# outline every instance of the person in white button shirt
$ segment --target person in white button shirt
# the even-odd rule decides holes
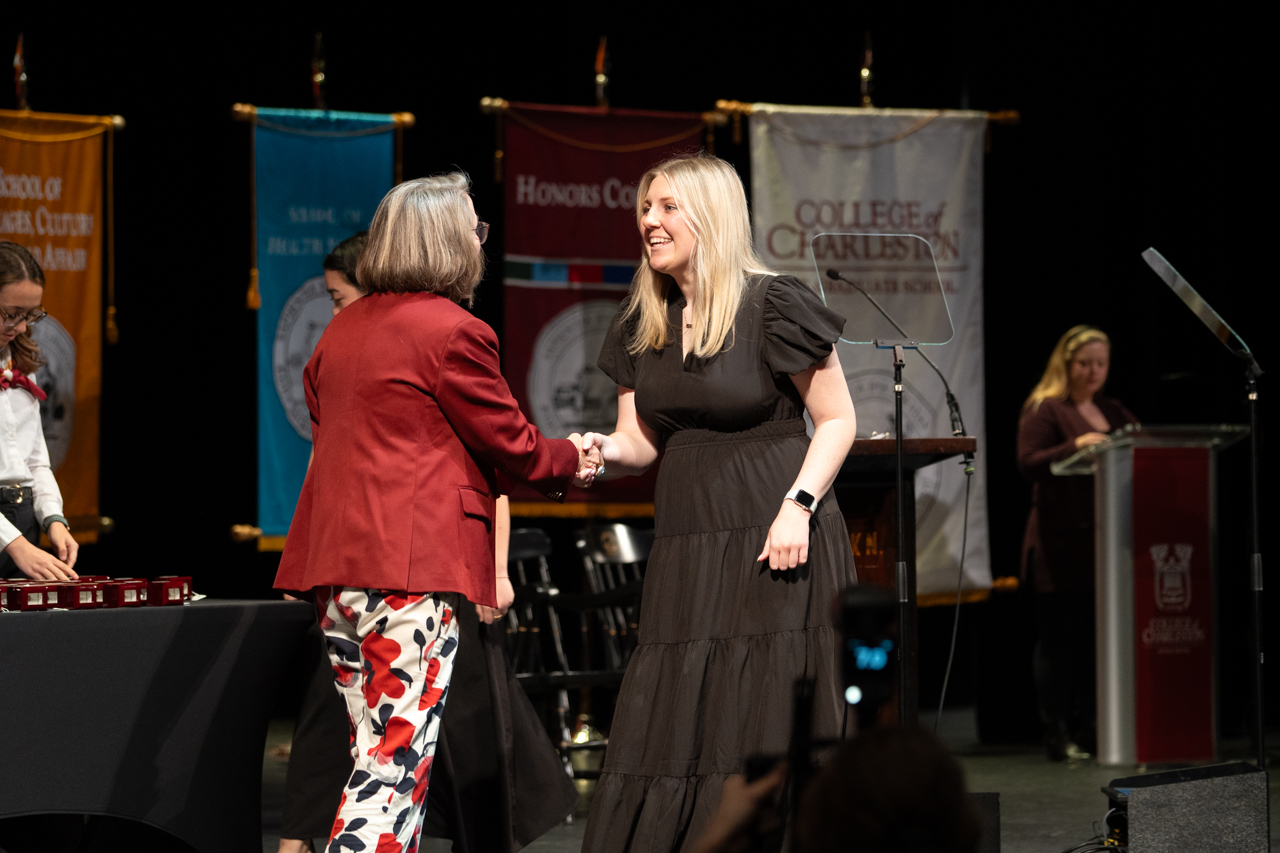
[[[51,468],[38,406],[44,395],[30,377],[42,363],[38,344],[32,338],[31,327],[46,315],[42,307],[44,274],[30,253],[17,243],[0,241],[0,549],[0,576],[9,577],[20,575],[42,580],[67,580],[79,577],[74,570],[79,548],[63,515],[62,496]],[[39,536],[43,527],[57,554],[51,554],[39,547]]]

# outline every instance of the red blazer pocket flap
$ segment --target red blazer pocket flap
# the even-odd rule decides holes
[[[487,526],[491,526],[492,520],[494,503],[489,497],[474,489],[467,487],[459,487],[462,509],[463,514],[483,521]]]

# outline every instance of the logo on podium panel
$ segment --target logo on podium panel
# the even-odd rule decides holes
[[[1149,549],[1153,559],[1156,603],[1159,610],[1169,612],[1180,612],[1187,609],[1191,602],[1191,558],[1193,551],[1193,546],[1189,544],[1174,544],[1171,552],[1169,544],[1154,544]]]

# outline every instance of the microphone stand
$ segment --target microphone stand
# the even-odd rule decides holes
[[[1256,732],[1257,766],[1265,771],[1267,762],[1266,747],[1262,601],[1264,581],[1260,539],[1258,496],[1258,379],[1263,372],[1253,354],[1245,343],[1154,247],[1142,252],[1143,258],[1185,304],[1233,354],[1245,362],[1246,397],[1250,421],[1250,504],[1251,526],[1250,584],[1252,596],[1252,657],[1255,695],[1254,724]]]
[[[892,348],[894,355],[895,430],[896,457],[895,480],[897,519],[897,559],[895,570],[899,616],[899,721],[901,725],[915,725],[918,720],[918,641],[915,573],[909,570],[905,558],[905,484],[903,474],[903,394],[902,370],[905,365],[905,349],[915,349],[940,378],[944,386],[954,436],[966,435],[958,402],[945,377],[936,365],[919,347],[919,342],[911,339],[889,313],[862,287],[844,278],[835,269],[828,269],[826,275],[834,281],[842,281],[862,293],[903,338],[895,340],[877,339],[873,343],[879,350]],[[973,473],[973,454],[965,452],[964,459],[966,477]],[[957,617],[959,612],[959,602],[957,598]]]
[[[963,422],[958,401],[950,388],[945,376],[923,350],[917,348],[916,351],[938,376],[944,386],[953,435],[958,437],[967,435]],[[825,274],[833,281],[841,281],[859,291],[876,309],[905,339],[908,335],[894,319],[878,302],[875,298],[859,285],[844,278],[836,269],[828,269]],[[965,453],[966,473],[972,473],[972,453]]]

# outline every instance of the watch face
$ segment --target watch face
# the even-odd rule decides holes
[[[797,494],[797,501],[806,507],[812,509],[815,502],[814,497],[810,494],[803,490],[799,490]]]

